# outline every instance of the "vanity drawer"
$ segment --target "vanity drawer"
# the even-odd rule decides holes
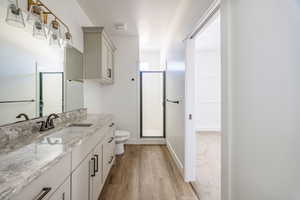
[[[13,200],[24,200],[49,199],[50,196],[54,194],[54,193],[65,180],[69,177],[71,170],[71,154],[69,153],[63,157],[58,163],[49,169],[45,172],[39,177],[24,188],[20,193],[15,195],[12,199]]]
[[[110,169],[114,162],[115,156],[115,144],[114,133],[115,132],[111,131],[108,136],[105,140],[103,144],[103,179],[105,182],[105,178],[106,179]]]

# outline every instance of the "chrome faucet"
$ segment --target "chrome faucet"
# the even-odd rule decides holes
[[[26,113],[22,113],[16,116],[16,118],[20,119],[22,117],[26,118],[25,119],[24,121],[28,121],[29,119],[28,115],[24,114]]]
[[[47,118],[46,121],[40,121],[36,123],[40,123],[41,125],[40,130],[41,132],[46,131],[50,129],[51,129],[55,128],[53,120],[59,118],[59,116],[57,114],[53,113],[54,114],[50,114]]]

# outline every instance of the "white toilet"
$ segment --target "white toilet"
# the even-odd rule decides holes
[[[128,131],[120,130],[116,130],[115,133],[116,149],[116,155],[120,155],[124,153],[124,145],[128,140],[130,136],[130,132]]]

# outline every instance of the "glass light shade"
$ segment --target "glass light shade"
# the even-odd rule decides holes
[[[62,47],[60,38],[58,36],[56,33],[51,33],[50,36],[49,45],[51,46],[55,46]]]
[[[40,19],[42,14],[42,8],[40,6],[36,5],[32,5],[30,8],[29,12],[27,16],[27,22],[33,25],[34,25],[36,21]]]
[[[64,35],[62,39],[62,43],[64,47],[69,46],[67,45],[72,45],[73,43],[72,36],[70,32],[68,31],[64,33]]]
[[[9,3],[9,5],[7,9],[6,23],[12,26],[14,26],[20,28],[24,28],[25,26],[25,24],[22,11],[20,8],[19,9],[15,3]]]
[[[49,25],[48,31],[48,35],[50,35],[54,33],[55,34],[59,37],[59,39],[63,38],[61,36],[60,24],[55,20],[53,20]]]
[[[33,36],[34,38],[43,40],[47,39],[47,36],[44,24],[43,23],[41,20],[38,20],[34,23],[33,28]]]
[[[50,38],[49,44],[52,46],[58,45],[59,47],[63,46],[61,44],[62,36],[61,38],[60,24],[55,20],[54,20],[50,23],[49,28],[48,34]]]

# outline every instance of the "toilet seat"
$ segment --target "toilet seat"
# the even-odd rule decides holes
[[[116,138],[123,137],[129,137],[130,133],[128,131],[120,130],[116,130],[115,135]]]
[[[116,130],[115,133],[115,138],[116,148],[116,152],[115,150],[116,155],[119,155],[124,154],[124,145],[130,137],[130,132],[128,131],[120,130]]]
[[[115,138],[116,144],[124,143],[128,140],[130,136],[130,132],[121,130],[117,130],[115,133]]]

